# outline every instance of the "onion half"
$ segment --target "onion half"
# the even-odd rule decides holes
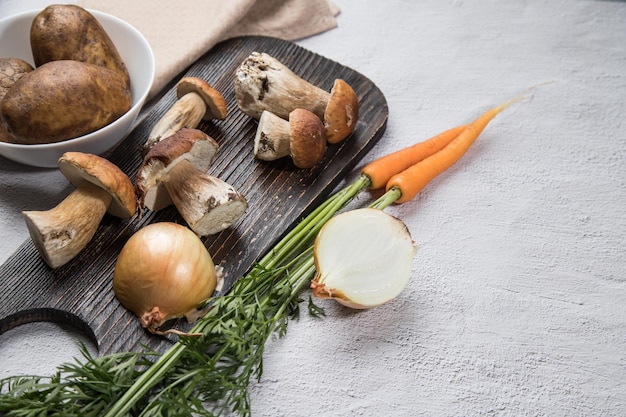
[[[331,298],[351,308],[369,308],[381,305],[397,297],[406,286],[411,275],[413,260],[417,249],[406,226],[401,220],[378,209],[366,208],[348,211],[336,216],[325,224],[316,238],[314,249],[314,255],[316,274],[311,284],[314,296],[321,298]]]
[[[185,226],[168,222],[160,222],[148,225],[139,230],[127,241],[119,255],[114,269],[113,286],[115,294],[123,306],[139,317],[142,326],[154,333],[163,333],[158,330],[167,320],[185,316],[190,323],[197,318],[197,308],[213,294],[217,284],[217,272],[212,259],[200,238]]]

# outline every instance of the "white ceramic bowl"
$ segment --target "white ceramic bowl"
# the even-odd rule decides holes
[[[155,61],[151,47],[140,32],[124,21],[114,16],[93,10],[89,10],[101,24],[116,46],[129,71],[131,82],[132,105],[130,110],[114,122],[94,132],[74,139],[48,144],[25,145],[0,142],[0,155],[23,164],[39,167],[53,168],[57,166],[57,159],[66,151],[77,151],[101,155],[121,141],[131,129],[146,99],[153,82],[155,73]],[[42,10],[40,9],[14,15],[0,20],[0,56],[20,58],[34,65],[30,45],[30,29],[33,18]]]

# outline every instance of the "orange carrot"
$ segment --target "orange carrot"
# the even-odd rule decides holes
[[[452,141],[440,151],[413,165],[400,173],[395,175],[387,182],[386,187],[387,192],[394,187],[399,190],[401,194],[399,198],[394,201],[399,204],[410,200],[426,186],[430,181],[450,167],[463,156],[491,120],[498,114],[511,104],[522,98],[522,94],[502,104],[487,111],[482,115],[470,124]]]
[[[423,141],[380,158],[371,162],[363,168],[362,173],[366,175],[370,180],[369,188],[376,189],[384,187],[390,178],[417,163],[441,150],[460,134],[468,125],[463,125],[448,130],[437,135],[427,140]]]

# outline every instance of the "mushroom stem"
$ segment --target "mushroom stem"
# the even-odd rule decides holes
[[[260,118],[254,141],[254,156],[258,159],[266,161],[272,161],[290,155],[290,126],[289,122],[268,111],[264,111]]]
[[[241,65],[236,74],[235,81],[235,89],[238,106],[246,114],[258,120],[263,110],[267,110],[286,120],[290,112],[297,108],[307,109],[316,114],[320,119],[324,121],[324,113],[330,97],[330,93],[304,80],[275,58],[265,53],[253,52]]]
[[[215,234],[231,226],[236,220],[240,218],[247,208],[247,202],[232,186],[220,179],[201,172],[187,160],[182,160],[172,167],[162,180],[172,200],[183,218],[194,232],[201,236]]]
[[[327,144],[325,128],[321,120],[313,113],[305,109],[295,109],[288,116],[288,120],[283,119],[266,110],[262,114],[259,120],[254,143],[254,155],[257,159],[272,161],[290,155],[295,166],[299,168],[312,168],[323,159]]]
[[[60,267],[73,258],[85,248],[95,233],[112,199],[111,194],[99,187],[90,183],[86,183],[77,188],[55,207],[46,211],[22,211],[31,238],[44,261],[52,268]]]
[[[141,151],[145,155],[155,144],[185,128],[196,128],[202,120],[225,119],[227,111],[227,106],[223,95],[202,79],[197,77],[184,77],[177,83],[176,90],[177,101],[164,115],[152,129],[146,142],[142,147]]]
[[[183,128],[194,128],[198,126],[206,111],[206,105],[204,100],[199,94],[191,92],[184,95],[175,103],[153,127],[145,144],[143,150],[147,151],[156,143],[165,138],[174,134]]]
[[[359,106],[356,94],[350,85],[342,79],[336,79],[330,93],[304,80],[275,58],[265,53],[252,52],[236,71],[235,82],[235,94],[238,105],[242,112],[258,120],[265,109],[286,120],[294,109],[305,109],[310,111],[323,121],[326,132],[327,141],[332,144],[340,142],[349,136],[353,131],[358,120]]]

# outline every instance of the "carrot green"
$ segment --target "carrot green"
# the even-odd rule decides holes
[[[262,377],[264,344],[275,331],[281,336],[286,333],[288,321],[299,313],[300,293],[308,286],[315,273],[312,244],[322,226],[364,190],[373,186],[371,173],[363,172],[355,181],[334,194],[301,221],[243,277],[237,282],[228,294],[210,299],[208,312],[194,324],[189,333],[202,333],[199,337],[184,336],[162,355],[151,351],[114,354],[93,358],[83,346],[83,360],[61,366],[53,377],[15,376],[0,380],[0,415],[9,417],[62,416],[104,417],[192,415],[204,416],[231,415],[250,416],[251,410],[248,388],[251,379]],[[466,151],[489,121],[509,103],[490,110],[481,120],[477,128],[472,124],[447,131],[445,139],[435,146],[414,147],[409,156],[404,156],[382,175],[375,174],[380,187],[380,178],[388,178],[387,191],[369,206],[380,209],[411,198],[438,173],[450,166]],[[425,176],[417,166],[432,158],[440,158]],[[309,311],[316,316],[324,313],[309,300]],[[427,149],[427,154],[416,157],[418,148]],[[409,167],[407,161],[414,157],[418,159]],[[404,176],[403,182],[398,182],[397,175]],[[419,174],[425,179],[417,180]]]

